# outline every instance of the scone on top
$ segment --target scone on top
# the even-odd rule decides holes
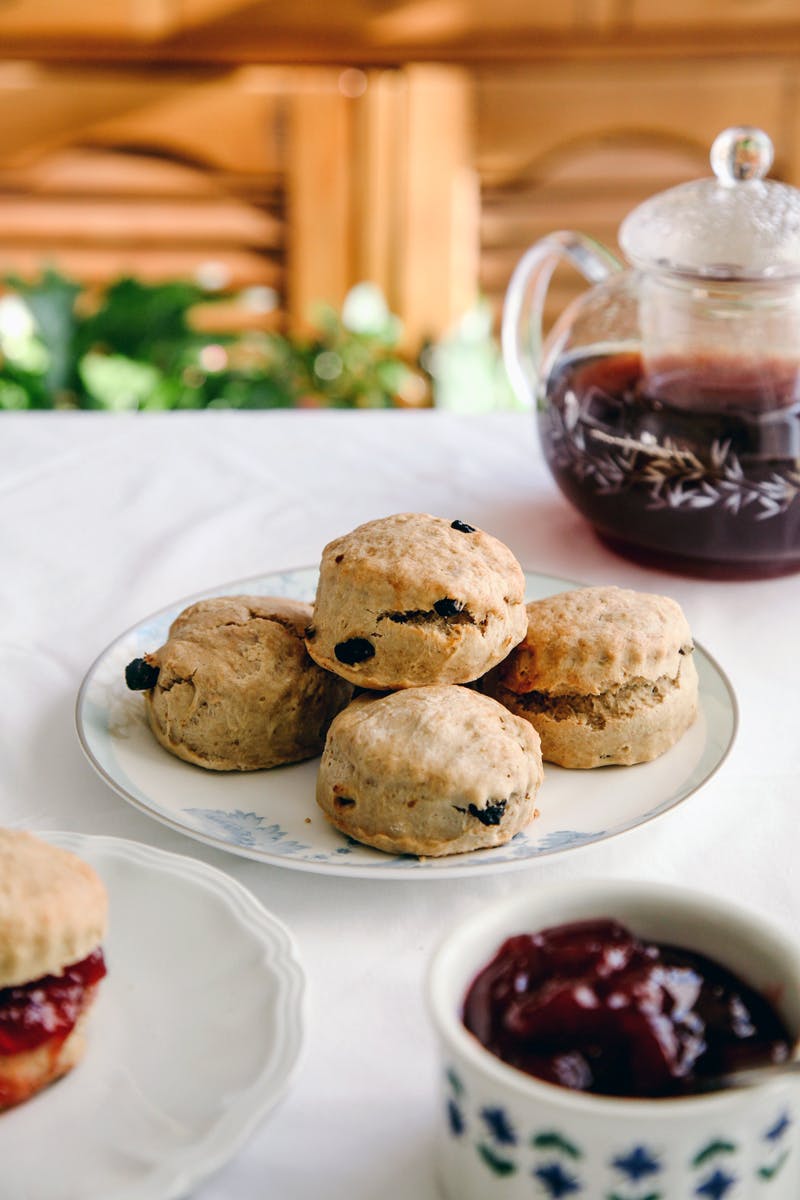
[[[185,609],[172,623],[166,644],[128,665],[125,678],[130,688],[144,691],[149,721],[154,735],[164,748],[183,760],[213,770],[255,770],[298,761],[320,754],[331,719],[349,700],[353,689],[343,679],[320,668],[305,651],[304,633],[311,619],[311,605],[291,599],[242,595],[201,600]]]
[[[72,853],[50,845],[26,832],[0,829],[0,1110],[22,1102],[71,1070],[84,1052],[84,1024],[100,980],[106,973],[101,944],[107,925],[107,896],[103,883],[91,867]]]
[[[626,765],[652,760],[671,747],[693,723],[697,712],[698,678],[692,657],[693,643],[689,625],[678,603],[669,597],[608,586],[580,588],[528,603],[528,632],[509,657],[479,683],[481,690],[531,722],[541,736],[543,759],[565,767],[586,768],[615,764]]]
[[[542,763],[538,735],[529,723],[514,716],[494,700],[466,687],[432,684],[382,695],[363,693],[332,722],[318,773],[316,800],[333,826],[359,841],[383,851],[424,856],[440,856],[504,844],[535,818],[535,796],[542,782]]]
[[[508,547],[492,536],[459,520],[452,521],[422,513],[403,513],[369,522],[328,544],[323,551],[313,619],[307,634],[308,653],[321,665],[365,689],[391,690],[436,683],[466,683],[474,680],[504,658],[523,637],[527,622],[524,604],[525,580],[521,567]]]

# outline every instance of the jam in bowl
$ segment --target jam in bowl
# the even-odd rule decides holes
[[[439,1048],[438,1173],[446,1200],[521,1200],[554,1196],[682,1198],[716,1196],[795,1200],[800,1191],[800,1078],[784,1072],[751,1087],[705,1088],[727,1070],[795,1058],[800,1037],[800,951],[788,934],[751,911],[689,888],[635,881],[573,880],[566,884],[530,886],[488,906],[451,930],[434,956],[428,972],[428,1005]]]
[[[764,132],[746,127],[723,131],[710,152],[715,177],[684,184],[646,200],[621,225],[619,240],[630,267],[585,235],[560,230],[536,243],[520,260],[507,291],[503,317],[503,352],[515,390],[535,410],[545,458],[560,489],[606,542],[627,555],[668,569],[721,578],[755,578],[800,571],[800,190],[764,177],[772,161],[772,145]],[[560,259],[570,261],[594,286],[570,305],[544,340],[541,321],[547,282]]]
[[[546,1081],[597,1094],[655,1098],[704,1091],[707,1083],[736,1070],[786,1061],[790,1053],[790,1034],[770,1001],[706,956],[640,939],[618,921],[595,918],[508,938],[471,984],[464,1003],[464,1024],[487,1049],[512,1066]]]

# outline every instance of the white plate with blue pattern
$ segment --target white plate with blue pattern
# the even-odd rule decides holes
[[[114,641],[91,666],[79,692],[76,715],[79,738],[88,759],[111,788],[141,810],[174,829],[209,845],[272,865],[315,872],[375,878],[448,877],[520,868],[540,858],[595,843],[639,826],[671,810],[703,785],[723,762],[734,740],[738,721],[736,700],[730,682],[712,658],[699,646],[694,654],[700,682],[700,709],[697,720],[677,745],[652,763],[590,771],[570,771],[547,764],[538,803],[540,817],[503,847],[432,859],[386,854],[348,839],[329,825],[314,802],[317,760],[265,771],[220,774],[187,764],[164,751],[149,731],[141,695],[128,691],[124,679],[125,664],[164,643],[170,623],[186,605],[205,596],[244,594],[278,595],[313,601],[318,569],[302,568],[236,581],[180,601],[141,622]],[[573,581],[527,572],[527,599],[536,599],[574,587]]]

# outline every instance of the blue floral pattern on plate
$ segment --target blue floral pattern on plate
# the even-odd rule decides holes
[[[288,838],[286,831],[277,824],[264,825],[264,818],[253,812],[188,808],[183,810],[189,820],[197,824],[198,828],[215,835],[221,835],[236,846],[251,848],[269,848],[275,853],[288,855],[305,853],[310,849],[309,845]]]
[[[726,756],[736,732],[736,703],[727,678],[700,647],[696,654],[700,685],[700,716],[680,743],[652,764],[571,772],[546,764],[545,781],[536,801],[541,815],[503,847],[429,859],[383,853],[348,839],[330,826],[317,808],[313,797],[317,765],[314,761],[268,771],[245,773],[208,772],[175,759],[156,744],[148,728],[140,698],[127,691],[123,680],[126,663],[163,643],[172,620],[198,596],[188,597],[149,617],[112,643],[89,670],[79,693],[76,716],[79,736],[87,757],[106,783],[136,807],[180,832],[225,850],[271,864],[305,870],[381,878],[426,875],[442,878],[526,867],[540,857],[579,849],[638,826],[681,803],[710,777]],[[301,568],[241,580],[204,591],[201,596],[244,594],[277,595],[312,601],[317,581],[317,568]],[[528,573],[527,598],[537,598],[576,586],[569,581]]]

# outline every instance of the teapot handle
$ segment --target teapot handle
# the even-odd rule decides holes
[[[569,260],[590,284],[597,284],[623,268],[623,264],[602,244],[586,235],[569,231],[556,231],[538,241],[526,251],[514,271],[506,292],[502,321],[502,346],[505,363],[513,388],[520,401],[527,407],[531,405],[532,387],[539,374],[542,340],[542,318],[546,292],[553,272],[560,259]]]

